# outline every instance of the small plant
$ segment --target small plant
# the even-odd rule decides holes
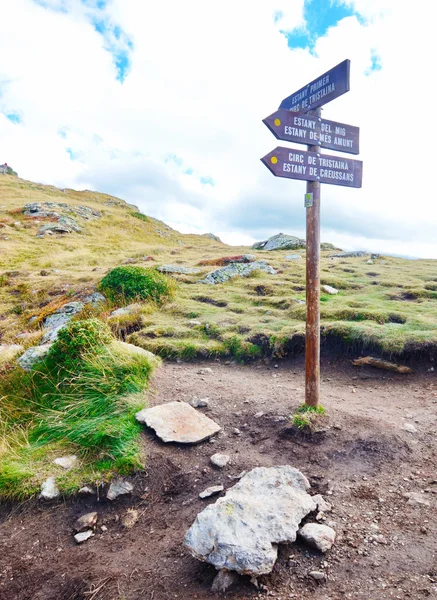
[[[150,222],[150,218],[142,213],[138,212],[132,212],[131,215],[132,216],[136,218],[146,222]]]
[[[301,430],[309,428],[314,424],[314,417],[317,415],[324,415],[326,411],[324,407],[320,405],[315,406],[311,406],[304,404],[298,408],[293,416],[292,421],[293,426]]]
[[[73,361],[90,352],[97,353],[114,340],[109,327],[98,319],[88,319],[80,321],[72,321],[64,328],[59,331],[58,338],[51,350],[50,357],[55,358],[62,355],[64,360]]]
[[[110,271],[102,280],[99,286],[99,290],[111,300],[118,302],[124,301],[129,302],[135,300],[149,300],[161,304],[173,298],[175,289],[175,282],[167,276],[160,273],[155,269],[136,266],[120,266]]]

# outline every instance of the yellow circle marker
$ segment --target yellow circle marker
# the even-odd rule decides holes
[[[271,159],[271,163],[275,164],[279,161],[278,160],[276,156],[272,156]]]
[[[274,121],[275,126],[280,126],[281,124],[281,122],[279,118],[276,118]]]

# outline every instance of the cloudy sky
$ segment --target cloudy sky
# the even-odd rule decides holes
[[[142,211],[163,220],[182,232],[214,232],[229,244],[250,243],[281,231],[304,236],[305,212],[303,206],[304,182],[275,178],[259,160],[279,144],[261,121],[277,109],[282,99],[346,58],[351,59],[351,91],[324,107],[323,117],[360,127],[361,159],[364,163],[363,189],[322,185],[322,239],[348,249],[364,249],[437,259],[437,207],[435,185],[431,175],[436,167],[431,151],[437,138],[437,120],[431,116],[434,97],[434,7],[428,0],[235,0],[0,0],[0,163],[8,162],[23,178],[75,189],[92,189],[113,194],[139,206]]]

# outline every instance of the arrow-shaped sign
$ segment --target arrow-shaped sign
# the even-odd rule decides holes
[[[351,187],[360,188],[362,184],[362,173],[363,165],[362,161],[330,155],[324,155],[314,152],[298,150],[292,148],[278,147],[261,159],[261,160],[275,176],[308,181],[320,181],[318,182]]]
[[[314,109],[326,104],[336,98],[349,91],[350,87],[350,61],[347,59],[294,93],[289,96],[282,101],[279,108],[300,112],[306,112]]]
[[[300,143],[308,145],[318,145],[322,147],[353,154],[359,154],[359,128],[357,127],[320,118],[316,116],[280,109],[262,121],[275,136],[278,139],[285,141]]]

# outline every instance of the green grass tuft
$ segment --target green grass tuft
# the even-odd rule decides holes
[[[119,266],[110,271],[102,280],[99,285],[99,290],[108,298],[113,301],[121,303],[127,303],[136,300],[148,300],[158,304],[162,304],[174,297],[175,289],[176,285],[173,279],[163,274],[159,273],[156,269],[137,266]]]

